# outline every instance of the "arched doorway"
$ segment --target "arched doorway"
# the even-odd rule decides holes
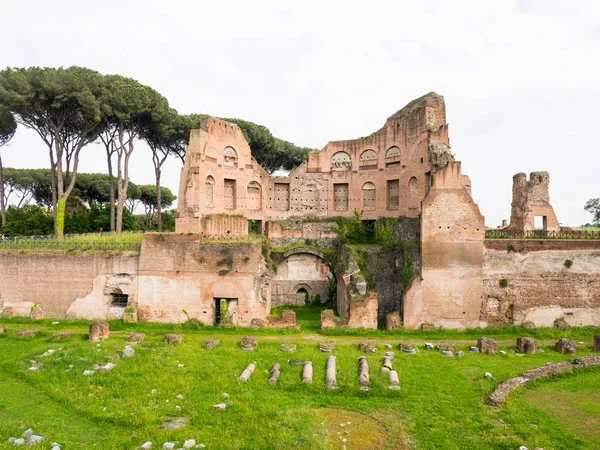
[[[305,287],[301,287],[296,290],[296,295],[299,296],[303,296],[306,304],[310,303],[310,297],[308,291]]]
[[[324,259],[324,255],[319,251],[310,247],[302,247],[290,250],[284,253],[278,265],[277,272],[271,283],[271,306],[295,305],[300,306],[309,304],[325,304],[329,299],[330,280],[332,276],[328,265]]]

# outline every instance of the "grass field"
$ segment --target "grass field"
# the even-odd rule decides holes
[[[20,435],[19,427],[31,427],[46,438],[43,449],[55,440],[65,449],[134,449],[151,440],[156,450],[169,440],[181,447],[185,439],[193,439],[211,449],[344,449],[469,449],[518,449],[520,445],[550,449],[600,449],[600,370],[589,369],[538,382],[513,394],[501,410],[486,405],[487,396],[502,381],[545,363],[574,359],[553,351],[557,330],[544,329],[534,330],[544,354],[518,356],[509,350],[516,336],[530,334],[517,327],[458,332],[394,333],[381,331],[337,330],[338,334],[320,335],[314,321],[319,312],[313,308],[298,309],[299,331],[222,329],[208,327],[189,329],[180,325],[111,323],[111,338],[99,345],[87,342],[87,321],[73,321],[52,325],[48,320],[33,322],[26,319],[0,319],[7,330],[0,338],[0,448],[10,448],[7,438]],[[464,358],[442,358],[437,351],[404,356],[395,348],[399,342],[409,340],[421,346],[425,342],[451,342],[464,352],[481,334],[492,335],[508,356],[466,353]],[[357,358],[361,356],[356,343],[366,340],[378,343],[379,353],[368,356],[371,385],[369,392],[359,390]],[[324,384],[326,355],[318,350],[318,342],[332,342],[336,345],[338,390],[328,390]],[[394,367],[400,374],[401,390],[388,390],[388,377],[380,372],[384,343],[394,344]],[[592,337],[600,331],[592,328],[574,328],[563,334],[580,341],[578,356],[591,353]],[[132,358],[109,359],[124,350],[127,334],[134,331],[147,333]],[[313,361],[314,383],[301,384],[301,367],[286,365],[288,358]],[[238,345],[243,334],[259,335],[258,351],[244,353]],[[164,430],[159,427],[169,417],[187,417],[191,421],[183,430]],[[83,377],[83,371],[112,360],[117,365],[112,371]],[[281,363],[281,376],[277,385],[267,385],[268,372],[274,362]],[[183,345],[166,347],[162,337],[169,332],[183,333]],[[237,378],[249,362],[256,362],[257,368],[248,383],[238,383]],[[69,341],[53,342],[53,333],[70,330],[75,334]],[[216,337],[222,344],[209,352],[201,347],[202,341]],[[18,330],[39,329],[37,337],[17,339]],[[289,354],[278,350],[282,342],[297,344],[297,352]],[[30,372],[31,359],[41,363],[37,373]],[[51,356],[37,357],[51,348],[57,351]],[[216,410],[213,404],[226,403],[226,410]],[[494,379],[484,378],[484,372],[492,372]]]

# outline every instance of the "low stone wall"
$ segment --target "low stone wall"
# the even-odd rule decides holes
[[[107,317],[111,301],[111,294],[119,292],[130,295],[130,300],[135,301],[136,290],[136,278],[139,261],[139,253],[127,252],[116,255],[108,255],[104,253],[86,252],[75,255],[60,251],[28,251],[24,253],[6,250],[0,253],[0,308],[5,315],[29,316],[32,306],[36,304],[44,317],[53,318],[62,318],[67,317],[69,310],[78,299],[82,299],[96,292],[94,301],[87,304],[80,315],[74,313],[73,317]]]
[[[481,311],[481,320],[491,324],[520,324],[531,320],[536,326],[553,326],[555,319],[564,318],[570,326],[595,325],[600,323],[600,251],[591,249],[586,250],[576,249],[564,249],[540,250],[533,246],[522,252],[508,251],[506,246],[501,250],[490,249],[486,240],[483,276],[484,300]],[[564,264],[568,259],[571,263],[569,268]]]
[[[522,374],[521,376],[510,379],[498,386],[489,397],[489,402],[492,406],[501,407],[504,403],[506,399],[511,392],[527,383],[541,378],[556,375],[568,371],[587,367],[600,366],[600,355],[591,355],[586,357],[576,358],[572,363],[566,362],[552,363],[538,368],[532,369]]]

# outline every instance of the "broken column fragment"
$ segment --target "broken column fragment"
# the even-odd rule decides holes
[[[280,375],[280,364],[276,363],[275,363],[271,369],[269,378],[268,383],[270,385],[276,384],[278,379]]]
[[[313,371],[312,362],[308,361],[303,365],[302,378],[302,382],[305,383],[312,383],[313,377]]]
[[[326,379],[326,384],[329,389],[337,389],[336,370],[336,356],[330,356],[327,358]]]
[[[368,390],[370,385],[369,374],[369,370],[368,363],[366,357],[362,356],[358,358],[359,366],[359,382],[362,390]]]
[[[243,371],[240,376],[239,375],[238,381],[243,382],[247,382],[251,375],[255,370],[256,366],[254,363],[250,363]]]
[[[389,373],[392,369],[392,358],[389,356],[384,356],[381,371],[383,373]]]
[[[397,371],[393,370],[392,369],[389,373],[390,383],[389,388],[394,390],[398,390],[399,388],[399,377]]]

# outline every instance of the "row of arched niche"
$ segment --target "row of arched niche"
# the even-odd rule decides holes
[[[362,185],[363,208],[372,209],[376,208],[377,189],[374,183],[370,182],[367,182]],[[388,183],[388,189],[387,196],[388,206],[398,206],[398,200],[399,192],[393,192],[397,189],[392,183]],[[408,183],[408,189],[409,199],[416,200],[418,195],[418,181],[416,177],[411,177]],[[390,198],[395,196],[396,200]]]
[[[338,171],[342,171],[351,170],[352,166],[352,161],[350,155],[344,151],[338,151],[331,157],[331,170]],[[359,161],[359,168],[366,169],[377,168],[378,164],[378,156],[376,151],[372,149],[367,149],[360,154]],[[397,146],[393,146],[386,151],[385,160],[386,167],[396,167],[400,165],[400,150]]]

